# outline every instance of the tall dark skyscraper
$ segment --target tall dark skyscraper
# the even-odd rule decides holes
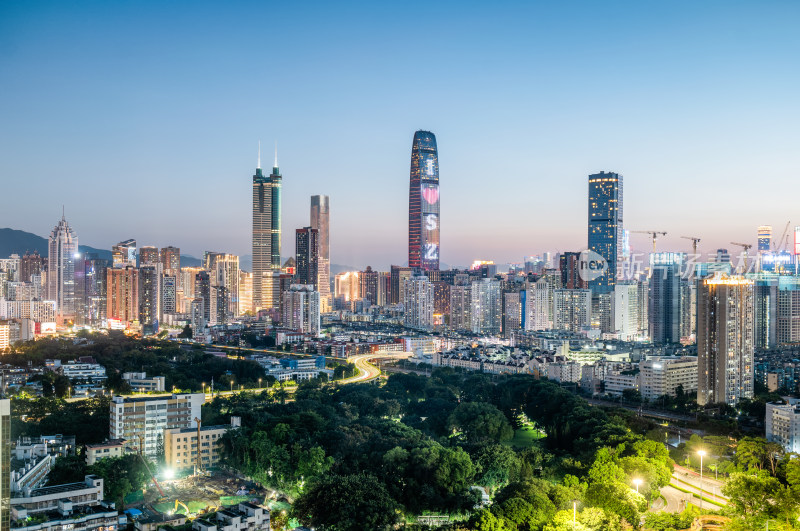
[[[282,177],[279,170],[276,150],[275,162],[270,176],[264,176],[260,164],[260,150],[259,152],[258,166],[253,179],[252,200],[253,204],[252,245],[253,291],[253,305],[255,310],[276,308],[280,306],[279,287],[279,280],[281,265],[281,191]]]
[[[439,269],[440,240],[439,166],[436,139],[433,133],[426,131],[417,131],[414,136],[411,158],[409,203],[409,267],[426,271]]]
[[[320,294],[321,302],[323,307],[327,308],[331,294],[330,255],[330,238],[329,234],[330,226],[330,203],[329,196],[325,195],[316,195],[311,197],[310,222],[310,226],[319,231],[319,252],[318,273],[317,290]]]
[[[685,255],[681,253],[662,252],[651,255],[651,277],[649,283],[648,314],[649,318],[649,332],[651,341],[656,344],[680,343],[681,335],[681,267],[685,260]]]
[[[296,269],[295,280],[297,284],[308,285],[313,285],[315,290],[317,290],[318,280],[319,256],[319,230],[309,227],[305,227],[301,229],[296,229]]]
[[[594,294],[613,292],[616,283],[617,269],[618,262],[621,261],[623,242],[623,177],[616,173],[602,173],[589,175],[588,214],[588,248],[602,256],[607,261],[608,269],[604,274],[596,279],[590,281],[590,288]]]

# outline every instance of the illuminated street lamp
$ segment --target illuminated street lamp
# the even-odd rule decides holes
[[[705,450],[700,450],[697,452],[700,457],[700,508],[702,511],[703,491],[703,458],[706,454]]]
[[[642,483],[642,479],[638,478],[636,478],[632,480],[635,486],[636,486],[636,491],[638,495],[639,492],[639,487]]]
[[[258,379],[259,385],[259,390],[261,390],[262,378],[260,378]]]

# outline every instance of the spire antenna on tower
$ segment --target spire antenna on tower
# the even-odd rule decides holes
[[[275,155],[274,168],[278,168],[278,164],[277,147],[277,140],[275,143]]]
[[[258,156],[257,169],[261,169],[261,154],[260,139],[258,142]]]

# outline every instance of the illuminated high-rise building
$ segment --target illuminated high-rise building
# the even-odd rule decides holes
[[[439,269],[440,246],[440,214],[439,169],[437,146],[435,135],[427,131],[417,131],[414,135],[411,158],[409,205],[409,250],[408,267],[425,271]]]
[[[760,254],[771,250],[772,230],[772,226],[759,226],[757,236],[758,240],[758,253]]]
[[[239,256],[230,254],[220,253],[212,260],[210,274],[209,324],[222,324],[227,322],[238,315],[239,309]]]
[[[138,262],[140,266],[151,265],[161,262],[160,257],[159,248],[152,246],[141,246],[138,251]]]
[[[434,296],[433,285],[426,275],[417,275],[405,280],[403,287],[404,323],[406,327],[418,329],[431,329],[434,324]]]
[[[259,151],[259,158],[256,172],[253,177],[252,200],[252,258],[253,280],[253,305],[255,310],[264,309],[277,309],[280,303],[281,243],[281,193],[282,177],[279,170],[276,150],[275,161],[272,172],[268,177],[264,175],[261,168]]]
[[[129,239],[112,246],[112,253],[113,267],[117,268],[129,266],[137,267],[136,248],[137,243],[135,239]]]
[[[139,320],[142,327],[142,335],[153,335],[158,333],[161,319],[161,297],[162,267],[160,261],[139,267]]]
[[[590,290],[586,289],[555,289],[553,296],[554,328],[560,330],[567,330],[576,333],[580,333],[589,328],[591,324],[592,294]]]
[[[800,340],[800,278],[796,276],[780,276],[778,279],[776,333],[776,339],[779,344],[797,344]]]
[[[167,272],[175,271],[180,269],[180,248],[172,246],[161,248],[160,257],[164,271]]]
[[[63,216],[51,233],[49,240],[48,269],[47,280],[47,294],[48,300],[56,301],[56,311],[60,317],[76,317],[75,269],[76,257],[78,250],[78,238]]]
[[[319,255],[319,234],[318,230],[311,227],[305,227],[300,229],[296,229],[296,262],[295,283],[302,285],[312,285],[316,289],[318,281]]]
[[[107,268],[107,320],[116,322],[121,326],[126,326],[138,319],[139,311],[139,290],[138,286],[139,276],[138,270],[133,266]]]
[[[239,275],[239,310],[238,315],[243,315],[247,312],[252,312],[253,305],[252,304],[252,279],[253,277],[251,272],[243,271],[240,270]]]
[[[471,291],[471,332],[479,334],[499,335],[502,329],[503,301],[500,281],[486,278],[472,282]]]
[[[623,179],[621,175],[612,172],[589,175],[588,214],[588,248],[603,257],[607,263],[607,270],[599,277],[589,282],[589,286],[593,293],[608,293],[613,291],[617,275],[617,265],[621,261],[623,246]]]
[[[98,327],[107,320],[107,271],[109,267],[109,262],[92,253],[87,253],[82,259],[78,259],[75,277],[76,285],[77,323]]]
[[[177,288],[178,278],[175,274],[164,274],[162,278],[161,295],[161,308],[162,314],[173,314],[177,312],[178,298]]]
[[[360,272],[359,276],[360,282],[360,290],[361,298],[369,301],[373,305],[378,305],[380,282],[380,277],[379,272],[373,270],[371,266],[367,266],[365,271]]]
[[[698,293],[698,318],[697,337],[698,359],[698,386],[697,403],[701,406],[714,403],[724,403],[734,407],[741,399],[752,398],[754,383],[754,281],[740,276],[730,276],[718,273],[699,282]]]
[[[315,284],[322,300],[330,300],[331,292],[330,257],[330,205],[329,196],[325,195],[316,195],[311,197],[310,222],[310,226],[318,231],[319,246],[318,271],[317,269],[318,278]]]
[[[31,282],[31,277],[35,275],[41,275],[45,264],[45,259],[39,255],[38,251],[35,251],[30,254],[26,252],[25,255],[20,258],[19,277],[20,282]]]
[[[282,326],[301,333],[318,337],[320,332],[320,308],[319,303],[320,295],[312,285],[306,285],[292,284],[289,289],[283,292],[282,315]]]
[[[403,289],[404,281],[412,277],[412,269],[408,267],[392,265],[390,269],[390,291],[389,302],[392,304],[402,303],[403,299]]]

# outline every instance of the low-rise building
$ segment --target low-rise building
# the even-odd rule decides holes
[[[215,513],[196,519],[192,525],[192,531],[238,531],[242,530],[253,531],[270,531],[270,512],[266,507],[248,502],[243,502],[235,506],[220,510]]]
[[[786,452],[791,452],[800,453],[800,399],[792,398],[786,398],[782,403],[773,402],[766,405],[766,416],[765,420],[766,430],[766,438],[770,441],[781,444],[784,448]]]
[[[165,392],[165,376],[156,376],[148,378],[146,372],[124,372],[121,378],[130,385],[133,392]]]
[[[126,441],[123,439],[113,439],[103,443],[87,445],[85,448],[86,460],[87,465],[91,466],[101,459],[108,457],[120,457],[129,451],[126,447]]]
[[[196,468],[198,464],[198,428],[176,428],[164,430],[164,449],[166,465],[176,471],[182,471]],[[202,469],[207,469],[218,465],[221,457],[220,452],[220,438],[230,429],[241,426],[241,417],[232,417],[230,425],[201,426],[199,435],[200,463]]]
[[[103,380],[107,379],[106,371],[105,367],[95,363],[82,363],[73,360],[56,367],[56,371],[71,380]]]
[[[25,491],[12,494],[10,503],[12,507],[18,514],[22,515],[24,510],[25,517],[35,514],[53,511],[62,511],[66,508],[70,511],[76,510],[81,507],[98,505],[103,499],[103,478],[88,474],[83,482],[43,487],[34,489],[26,489]]]

